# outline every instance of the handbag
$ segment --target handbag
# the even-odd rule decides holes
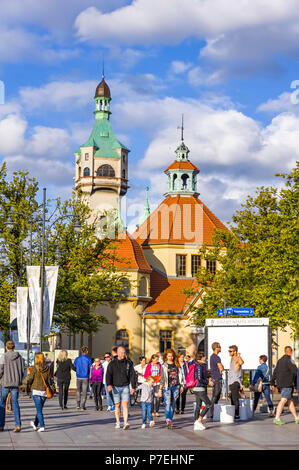
[[[52,387],[47,385],[43,376],[41,372],[41,376],[46,389],[46,394],[47,398],[51,399],[52,397],[53,399],[54,393],[54,389],[53,391]]]
[[[256,392],[262,393],[260,392],[262,392],[263,384],[263,380],[266,377],[269,371],[269,366],[265,374],[263,379],[260,377],[259,378],[254,386],[255,393]]]

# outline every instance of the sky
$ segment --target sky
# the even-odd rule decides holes
[[[132,232],[144,206],[146,185],[150,187],[149,198],[151,211],[162,201],[167,190],[167,178],[164,171],[175,158],[175,150],[179,144],[181,115],[184,114],[184,140],[190,151],[189,158],[200,170],[197,182],[200,198],[225,224],[259,186],[280,186],[281,182],[274,173],[289,172],[295,165],[299,151],[299,17],[298,0],[178,0],[13,0],[0,0],[0,79],[4,84],[5,96],[3,101],[0,87],[0,161],[6,161],[10,176],[14,170],[28,170],[39,182],[40,188],[46,187],[48,197],[71,197],[75,169],[74,152],[89,138],[94,122],[94,90],[101,79],[103,56],[105,64],[105,78],[111,90],[111,124],[119,140],[129,147],[129,189],[123,204],[127,213],[126,223]]]

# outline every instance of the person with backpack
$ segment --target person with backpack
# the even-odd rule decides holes
[[[176,414],[184,414],[184,412],[186,404],[186,395],[188,390],[186,386],[184,386],[184,388],[183,392],[180,392],[176,402]],[[188,372],[188,362],[184,360],[184,355],[185,354],[181,353],[178,356],[178,361],[179,363],[185,378],[186,379]]]
[[[160,356],[157,354],[153,354],[150,361],[147,365],[144,374],[144,378],[146,379],[150,376],[154,377],[153,393],[152,398],[152,414],[158,417],[160,416],[159,412],[160,404],[160,397],[158,396],[159,392],[161,375],[161,370],[162,366],[160,360],[159,362]]]
[[[163,393],[165,408],[165,413],[166,425],[168,429],[171,429],[173,425],[173,417],[175,410],[176,401],[178,397],[180,391],[183,392],[185,383],[185,378],[175,353],[172,349],[167,349],[164,354],[163,359],[163,364],[161,368],[161,377],[159,395],[157,395],[161,398]]]
[[[110,362],[107,368],[106,377],[106,381],[108,392],[112,392],[115,406],[116,429],[120,429],[121,406],[122,406],[124,423],[123,429],[127,430],[130,426],[128,422],[128,409],[130,394],[135,394],[136,384],[136,374],[132,362],[126,358],[126,351],[124,347],[120,346],[117,350],[117,357]]]
[[[263,393],[268,404],[270,416],[274,416],[274,407],[273,403],[271,399],[270,388],[270,370],[266,363],[268,359],[266,355],[261,355],[259,358],[259,362],[260,364],[257,369],[253,378],[251,387],[250,388],[251,391],[254,391],[254,395],[253,414],[257,407],[260,398]]]
[[[74,367],[76,368],[77,384],[77,392],[76,396],[77,404],[77,410],[86,411],[86,403],[89,384],[90,370],[93,361],[88,355],[88,349],[86,346],[82,346],[81,351],[81,355],[76,358],[74,362]]]
[[[1,381],[0,404],[0,431],[4,430],[5,421],[6,403],[8,395],[10,394],[15,423],[15,427],[13,432],[17,433],[21,431],[21,419],[19,403],[19,387],[22,383],[24,372],[24,362],[19,353],[14,351],[15,347],[15,343],[10,340],[6,342],[6,352],[0,357],[0,377]]]
[[[43,408],[47,399],[47,387],[49,387],[51,382],[51,373],[50,368],[46,365],[44,353],[37,353],[35,356],[35,363],[33,367],[31,367],[27,382],[27,393],[31,390],[32,397],[36,408],[36,415],[34,421],[31,421],[30,424],[35,431],[41,432],[45,432],[45,426],[43,412]]]
[[[95,410],[98,411],[102,411],[103,410],[102,401],[102,397],[101,392],[103,384],[104,370],[103,366],[100,361],[100,357],[99,359],[98,357],[94,359],[94,362],[90,370],[90,377],[89,381],[92,389],[95,403]]]
[[[196,405],[194,415],[195,420],[194,425],[194,430],[204,430],[206,429],[202,422],[211,407],[212,403],[207,394],[207,385],[213,385],[212,379],[207,379],[207,369],[206,360],[204,352],[198,352],[196,358],[197,363],[194,366],[194,383],[193,392],[195,396],[196,401]],[[204,402],[205,406],[201,412],[202,403]],[[189,381],[189,376],[188,379],[188,384],[190,384]]]

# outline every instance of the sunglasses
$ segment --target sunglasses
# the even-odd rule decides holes
[[[106,356],[104,357],[105,359],[110,358],[110,356]]]
[[[235,352],[232,350],[228,350],[229,353]]]

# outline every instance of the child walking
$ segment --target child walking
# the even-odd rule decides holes
[[[154,391],[153,386],[155,382],[155,378],[152,376],[146,377],[146,381],[138,386],[137,390],[141,390],[141,396],[142,418],[142,424],[141,429],[146,429],[147,419],[148,418],[150,427],[154,427],[155,423],[152,416],[152,403],[153,395]]]

